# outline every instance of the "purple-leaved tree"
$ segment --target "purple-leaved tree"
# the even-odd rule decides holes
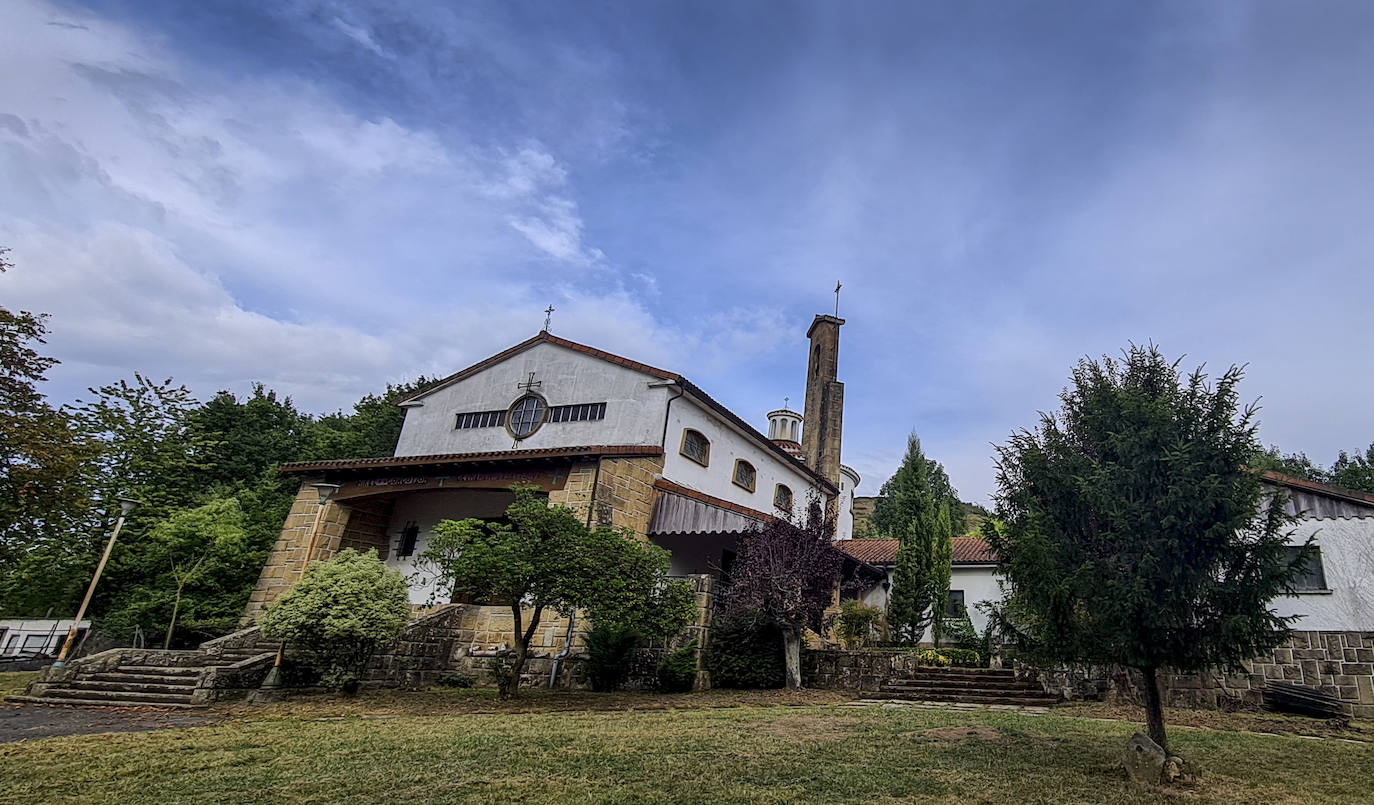
[[[724,596],[724,609],[728,617],[756,626],[773,624],[782,632],[787,688],[801,688],[800,651],[802,632],[807,628],[821,630],[823,613],[830,604],[842,570],[842,556],[831,544],[835,526],[834,516],[824,510],[814,495],[809,503],[804,525],[798,526],[779,518],[742,535]]]

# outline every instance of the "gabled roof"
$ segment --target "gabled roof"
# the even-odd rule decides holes
[[[544,330],[533,337],[436,382],[400,401],[400,405],[416,402],[431,394],[474,375],[489,367],[506,360],[539,344],[548,343],[588,355],[656,378],[674,383],[739,429],[760,445],[800,472],[805,474],[833,496],[839,490],[827,479],[771,441],[763,434],[680,374],[671,372],[553,335]]]
[[[285,474],[341,470],[400,469],[415,469],[456,464],[522,461],[567,458],[593,458],[603,456],[662,456],[662,448],[657,445],[597,445],[593,446],[572,446],[470,453],[458,453],[299,462],[282,464],[278,472]]]
[[[1374,508],[1374,495],[1355,490],[1351,490],[1319,483],[1270,471],[1266,471],[1261,474],[1263,479],[1272,483],[1305,492]]]
[[[895,565],[898,539],[852,539],[835,543],[839,549],[859,560],[876,565]],[[952,553],[952,563],[956,565],[995,564],[996,560],[989,545],[985,540],[975,537],[956,537],[951,539]]]

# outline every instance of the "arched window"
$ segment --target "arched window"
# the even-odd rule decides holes
[[[737,459],[734,469],[733,480],[735,484],[751,492],[755,491],[756,471],[753,465],[742,459]]]
[[[680,454],[703,466],[708,466],[709,462],[710,442],[701,432],[691,429],[684,429]]]
[[[791,489],[783,484],[777,484],[775,488],[774,504],[777,509],[790,514],[793,507],[793,494]]]

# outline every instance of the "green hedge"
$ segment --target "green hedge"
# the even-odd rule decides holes
[[[743,625],[723,623],[713,628],[708,648],[706,664],[713,687],[736,688],[779,688],[785,686],[785,668],[781,632],[775,627],[751,628]]]

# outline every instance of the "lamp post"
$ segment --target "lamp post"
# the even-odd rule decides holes
[[[317,491],[319,498],[319,506],[314,523],[308,548],[302,563],[302,573],[303,575],[313,556],[321,526],[324,513],[330,498],[341,487],[337,484],[319,482],[311,485]]]
[[[62,667],[74,643],[78,629],[119,534],[129,513],[141,503],[137,500],[122,497],[118,499],[121,508],[121,512],[95,571],[93,577],[53,667]]]
[[[302,561],[302,578],[306,571],[313,556],[327,503],[334,493],[341,487],[337,484],[321,482],[310,485],[317,490],[319,498],[319,507],[317,511],[306,553]],[[281,683],[281,668],[284,657],[284,641],[279,647],[272,669],[262,683],[262,687],[269,688],[278,688]]]

